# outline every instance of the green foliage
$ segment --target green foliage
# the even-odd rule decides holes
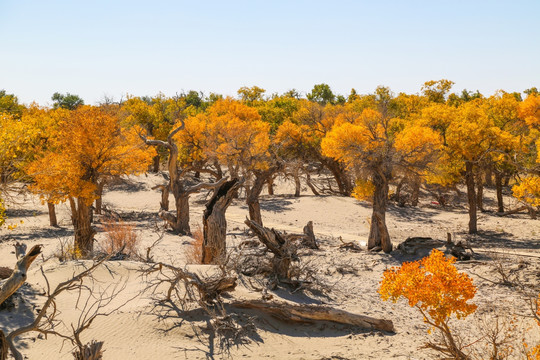
[[[329,85],[322,83],[323,84],[318,84],[314,86],[311,92],[306,95],[308,100],[319,103],[319,104],[324,105],[329,104],[327,103],[334,104],[336,97],[332,91]]]
[[[5,90],[0,90],[0,113],[7,113],[19,118],[21,117],[24,107],[18,103],[18,99],[15,95],[11,94],[7,94]]]
[[[53,101],[53,109],[62,108],[72,110],[76,109],[79,105],[84,105],[84,100],[77,95],[67,93],[65,95],[55,92],[51,98]]]

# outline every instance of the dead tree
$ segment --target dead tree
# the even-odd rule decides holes
[[[288,239],[274,229],[269,229],[247,218],[244,223],[256,234],[258,238],[274,255],[272,262],[273,273],[278,277],[278,280],[282,280],[289,279],[290,277],[289,269],[292,261],[298,259],[296,246]]]
[[[304,246],[314,250],[319,249],[314,233],[313,226],[313,222],[309,221],[303,229],[303,234],[291,234],[283,235],[286,239],[286,240],[290,241],[301,240],[301,244]]]
[[[184,121],[180,120],[181,124],[169,134],[166,141],[152,139],[148,139],[140,133],[140,137],[144,140],[147,145],[163,147],[168,150],[169,156],[168,160],[169,182],[166,186],[169,190],[162,189],[161,209],[159,212],[159,216],[168,223],[176,234],[188,235],[191,233],[189,223],[189,197],[194,193],[206,188],[214,188],[222,183],[223,179],[215,183],[202,183],[192,186],[186,186],[183,176],[183,171],[179,170],[178,159],[178,148],[173,138],[175,134],[184,129],[185,125]],[[175,198],[176,212],[174,213],[168,211],[168,193],[171,192]]]
[[[16,347],[14,339],[28,332],[37,332],[46,336],[51,335],[58,336],[72,343],[78,350],[74,353],[76,359],[87,360],[101,360],[101,347],[102,343],[98,343],[83,345],[80,338],[83,331],[89,328],[95,319],[100,316],[107,316],[116,311],[128,303],[131,299],[112,309],[105,312],[100,311],[105,307],[111,304],[118,293],[124,289],[125,285],[120,287],[114,287],[111,292],[107,295],[96,296],[93,286],[86,285],[83,280],[91,275],[95,269],[109,258],[105,258],[70,279],[58,284],[53,291],[50,287],[49,282],[42,267],[41,272],[47,285],[46,300],[31,324],[14,330],[8,334],[5,338],[12,356],[17,360],[23,360],[23,356]],[[81,311],[77,324],[71,324],[72,334],[64,334],[57,331],[61,322],[57,319],[57,315],[60,313],[56,302],[57,297],[64,292],[73,292],[74,296],[78,296],[83,305]],[[84,291],[88,293],[88,297],[85,301],[81,294]],[[5,355],[0,352],[0,360]],[[95,356],[93,357],[84,357],[86,354]]]
[[[17,262],[13,271],[10,277],[6,281],[3,285],[0,290],[0,305],[7,299],[18,289],[23,285],[27,277],[27,273],[28,269],[32,263],[41,252],[41,245],[35,245],[28,254],[22,255]]]
[[[231,303],[233,307],[256,310],[265,312],[281,320],[289,322],[308,323],[313,323],[317,321],[329,321],[344,324],[351,325],[365,329],[391,332],[395,332],[393,322],[389,320],[374,318],[368,316],[351,313],[343,310],[332,308],[327,306],[302,304],[302,305],[275,301],[269,302],[258,300],[252,300],[248,301],[238,301]]]
[[[226,253],[226,235],[227,225],[225,213],[232,201],[235,193],[238,188],[243,182],[236,178],[229,181],[223,181],[227,178],[222,178],[220,186],[216,188],[212,197],[207,204],[203,216],[203,235],[202,264],[219,264],[225,259]]]

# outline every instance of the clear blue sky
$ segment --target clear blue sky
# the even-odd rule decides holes
[[[78,94],[88,103],[96,103],[106,94],[117,99],[123,94],[152,95],[160,91],[168,95],[192,89],[234,95],[241,86],[257,85],[267,89],[267,93],[282,92],[295,88],[305,94],[317,83],[328,83],[336,93],[348,94],[353,87],[360,93],[372,92],[378,84],[388,86],[395,92],[419,92],[422,83],[428,80],[446,78],[457,82],[453,90],[470,89],[491,95],[495,90],[520,91],[535,86],[540,87],[540,0],[474,1],[403,1],[270,1],[158,1],[76,1],[0,0],[0,88],[16,94],[23,103],[34,101],[46,105],[55,91]]]

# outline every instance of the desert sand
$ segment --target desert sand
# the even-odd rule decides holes
[[[108,285],[115,284],[125,287],[109,306],[125,305],[105,317],[98,317],[82,339],[104,341],[104,359],[217,359],[230,357],[236,359],[433,359],[435,354],[421,348],[428,338],[421,316],[403,300],[395,304],[381,300],[377,291],[384,269],[421,258],[422,254],[408,255],[396,250],[389,254],[368,252],[365,247],[369,230],[370,204],[339,196],[314,196],[306,189],[299,198],[294,198],[292,185],[283,180],[272,197],[263,192],[261,203],[264,226],[299,234],[307,222],[311,220],[321,250],[302,250],[300,261],[315,270],[317,281],[324,285],[325,291],[290,291],[284,288],[267,291],[274,299],[304,304],[325,304],[354,313],[392,320],[396,329],[396,334],[358,329],[333,323],[305,324],[290,324],[257,312],[245,310],[241,314],[254,317],[255,328],[244,342],[224,351],[208,329],[208,318],[194,307],[192,311],[167,313],[155,302],[160,293],[143,292],[149,279],[140,275],[146,264],[133,260],[109,261],[95,272],[94,295],[112,290]],[[387,216],[387,224],[395,247],[409,237],[427,237],[444,240],[450,232],[455,240],[468,241],[475,253],[473,260],[457,262],[458,269],[470,275],[478,289],[474,301],[478,306],[477,314],[466,319],[453,321],[466,341],[473,342],[498,314],[516,318],[520,334],[525,334],[530,343],[540,340],[537,327],[531,318],[527,298],[514,287],[502,284],[497,268],[499,264],[510,277],[538,290],[540,279],[540,220],[533,220],[525,213],[502,217],[496,216],[494,194],[490,189],[485,191],[487,212],[479,214],[479,235],[467,236],[468,217],[465,198],[454,198],[452,206],[442,208],[424,193],[418,207],[399,207],[391,202]],[[29,323],[43,302],[46,284],[40,270],[41,266],[52,287],[90,265],[91,260],[61,262],[54,256],[61,244],[72,238],[72,228],[67,205],[58,205],[59,228],[48,227],[47,208],[35,196],[28,195],[8,204],[9,223],[21,223],[14,231],[0,230],[0,266],[13,267],[16,261],[13,244],[18,241],[31,245],[42,244],[44,252],[31,266],[26,285],[19,290],[20,295],[13,309],[0,311],[0,328],[6,332]],[[150,187],[163,182],[162,176],[150,174],[131,178],[106,190],[103,200],[106,207],[136,226],[140,249],[150,246],[163,232],[164,225],[158,216],[160,194]],[[18,339],[16,345],[28,359],[72,359],[72,345],[57,337],[30,333]],[[153,259],[181,267],[186,265],[185,251],[194,240],[190,237],[164,232],[163,238],[152,250]],[[234,201],[227,212],[228,230],[227,244],[230,251],[249,237],[244,221],[249,211],[241,198]],[[64,294],[58,298],[59,319],[67,326],[79,318],[81,304],[73,294]],[[201,226],[206,192],[191,197],[191,230]],[[244,275],[229,299],[261,299],[261,294],[246,283]],[[352,241],[363,248],[359,253],[340,248],[342,241]],[[100,223],[101,217],[97,216],[97,249],[104,236]],[[510,196],[505,196],[505,204],[508,209],[518,206]]]

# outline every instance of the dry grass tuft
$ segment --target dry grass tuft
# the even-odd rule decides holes
[[[187,264],[202,264],[202,250],[204,237],[203,232],[200,226],[199,226],[192,232],[192,236],[194,240],[189,246],[186,250],[186,258]]]
[[[109,219],[104,221],[103,226],[106,238],[103,245],[104,251],[109,254],[115,254],[121,251],[122,252],[128,255],[135,255],[137,251],[138,240],[136,232],[134,230],[134,226],[127,223],[121,220]]]

